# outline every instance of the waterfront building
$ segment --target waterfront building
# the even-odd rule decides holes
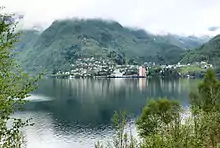
[[[140,66],[139,69],[139,76],[141,77],[145,77],[146,75],[146,71],[145,67]]]

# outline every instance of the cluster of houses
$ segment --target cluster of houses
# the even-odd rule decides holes
[[[185,64],[181,64],[179,63],[175,65],[161,65],[160,68],[159,75],[165,76],[178,77],[189,77],[187,78],[203,77],[205,73],[206,70],[210,68],[213,68],[213,65],[203,61],[199,62],[197,62]]]
[[[213,65],[203,61],[199,62],[192,63],[194,64],[200,66],[200,68],[206,69],[211,68],[213,68]]]
[[[209,62],[200,61],[202,62],[197,62],[185,64],[181,64],[180,61],[178,64],[172,65],[163,65],[159,66],[163,69],[166,68],[167,69],[174,68],[175,69],[188,66],[197,66],[203,69],[213,68],[213,65],[208,63]]]
[[[136,65],[117,65],[111,60],[107,58],[96,58],[92,57],[90,58],[85,58],[77,59],[74,64],[71,65],[71,70],[69,71],[64,72],[60,71],[56,74],[59,75],[63,75],[67,76],[71,78],[82,77],[131,77],[138,76],[145,77],[146,75],[146,71],[145,67],[140,66]]]
[[[71,65],[71,70],[69,71],[64,72],[60,71],[56,74],[58,75],[62,75],[66,76],[70,78],[89,77],[146,77],[148,70],[156,66],[159,66],[162,71],[165,69],[176,69],[184,67],[195,66],[202,68],[200,69],[204,69],[213,68],[212,64],[208,64],[208,63],[203,61],[201,62],[197,62],[189,64],[183,64],[179,63],[174,65],[157,65],[153,62],[144,63],[143,66],[135,65],[126,65],[128,64],[122,65],[118,65],[113,61],[111,59],[105,58],[96,58],[92,57],[90,58],[85,58],[77,59],[74,64]]]

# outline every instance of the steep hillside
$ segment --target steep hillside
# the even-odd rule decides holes
[[[15,47],[18,52],[22,50],[22,54],[18,57],[24,68],[29,71],[33,71],[45,69],[50,73],[55,69],[67,69],[77,58],[94,56],[97,57],[113,58],[117,64],[122,64],[126,62],[131,63],[135,61],[140,63],[150,61],[160,63],[176,63],[183,57],[186,48],[188,48],[189,44],[177,39],[175,36],[157,36],[147,33],[143,30],[132,29],[124,27],[117,22],[113,22],[98,20],[65,20],[61,21],[56,21],[49,27],[40,34],[35,31],[24,31],[24,34],[21,36],[20,41]],[[190,47],[198,46],[197,44],[190,45]]]
[[[213,64],[216,64],[220,62],[220,35],[218,35],[213,38],[207,43],[204,44],[198,48],[197,48],[194,50],[188,51],[186,55],[182,60],[182,62],[186,63],[197,62],[203,61],[207,61]]]
[[[29,47],[27,46],[31,46],[33,45],[35,40],[39,37],[40,33],[38,31],[34,30],[24,30],[26,31],[21,31],[20,34],[20,36],[17,43],[15,43],[15,51],[20,51],[18,52],[26,50]]]
[[[197,47],[198,47],[204,43],[208,42],[210,38],[205,36],[198,37],[192,36],[181,36],[169,34],[169,35],[164,36],[163,35],[162,40],[164,40],[172,44],[187,50],[196,48]]]

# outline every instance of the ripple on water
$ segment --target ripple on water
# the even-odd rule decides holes
[[[30,96],[25,99],[26,100],[33,102],[39,102],[48,101],[52,101],[52,98],[42,95],[37,95],[31,94]]]
[[[140,115],[142,109],[150,98],[166,97],[170,99],[177,99],[183,106],[187,106],[189,102],[188,98],[189,92],[194,88],[190,84],[196,84],[195,80],[181,79],[173,79],[169,80],[165,79],[147,79],[142,82],[141,79],[131,79],[133,80],[124,79],[119,81],[116,79],[103,79],[99,80],[81,79],[75,79],[71,80],[63,79],[47,79],[40,84],[39,88],[36,92],[26,99],[30,101],[26,106],[25,111],[16,113],[16,117],[29,118],[33,118],[34,126],[32,127],[26,127],[24,130],[27,140],[27,148],[87,148],[94,147],[94,143],[100,140],[103,141],[107,141],[111,140],[113,131],[109,126],[111,118],[114,112],[124,109],[136,117]],[[133,122],[132,127],[133,133],[137,133],[135,127]],[[183,119],[188,117],[188,113],[183,114]]]
[[[109,140],[112,136],[112,132],[110,128],[108,127],[103,127],[106,125],[102,125],[104,126],[100,128],[85,128],[79,125],[72,125],[71,127],[67,126],[64,124],[57,124],[58,122],[54,119],[52,118],[52,114],[45,112],[35,112],[27,111],[25,112],[19,112],[14,115],[18,117],[24,119],[33,118],[32,122],[36,124],[32,127],[27,127],[23,130],[26,136],[27,146],[27,148],[61,148],[59,147],[66,148],[87,148],[94,147],[94,143],[101,140],[102,141]]]

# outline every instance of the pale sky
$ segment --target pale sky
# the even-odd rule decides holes
[[[220,0],[0,0],[0,4],[6,7],[8,11],[24,14],[24,18],[22,24],[25,28],[29,28],[35,25],[39,25],[46,29],[54,20],[58,19],[75,18],[73,17],[82,18],[99,18],[118,21],[120,23],[125,26],[142,28],[152,33],[168,33],[190,35],[215,35],[220,33],[219,25],[220,27]],[[213,27],[217,29],[209,29]]]

